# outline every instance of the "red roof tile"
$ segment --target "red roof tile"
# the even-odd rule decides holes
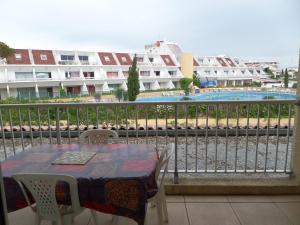
[[[195,59],[194,57],[193,59],[193,66],[201,66],[199,64]]]
[[[10,64],[31,64],[30,58],[29,57],[29,53],[28,49],[15,49],[15,54],[14,54],[11,56],[7,58],[7,63]],[[19,54],[20,58],[16,58],[16,56],[18,56]]]
[[[161,55],[161,57],[166,65],[169,66],[176,66],[175,63],[174,63],[169,55]]]
[[[131,65],[132,63],[132,61],[128,53],[115,53],[116,56],[121,66],[122,65]]]
[[[225,58],[225,59],[230,66],[235,67],[236,66],[234,62],[229,58]]]
[[[98,54],[103,65],[117,65],[117,63],[113,56],[113,54],[109,52],[98,52]]]
[[[35,64],[42,64],[51,65],[55,65],[55,62],[53,54],[51,50],[32,50],[33,58]]]
[[[216,58],[217,60],[222,66],[227,67],[228,66],[222,58],[218,57]]]

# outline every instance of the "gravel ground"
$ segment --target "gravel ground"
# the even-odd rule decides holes
[[[266,165],[266,170],[274,170],[276,166],[278,171],[288,169],[290,168],[292,137],[287,144],[287,137],[282,137],[270,136],[268,144],[267,146],[267,136],[262,136],[257,139],[255,136],[248,137],[248,146],[246,152],[247,138],[239,136],[238,138],[229,136],[226,149],[226,137],[220,137],[217,138],[213,137],[208,137],[207,142],[207,149],[205,137],[198,137],[198,140],[194,137],[178,137],[178,170],[193,172],[197,169],[200,172],[206,169],[211,172],[217,171],[221,172],[226,169],[229,170],[245,170],[245,166],[249,170],[254,170],[256,165],[256,170],[264,170]],[[148,138],[129,138],[129,143],[147,143],[156,145],[156,137],[150,137]],[[165,148],[166,143],[174,142],[174,137],[160,137],[157,138],[157,144],[159,151]],[[14,155],[12,139],[6,139],[5,143],[7,156]],[[20,138],[15,138],[14,144],[16,153],[22,151],[22,143]],[[41,143],[49,143],[49,138],[35,138],[33,141],[33,145],[37,145]],[[25,150],[31,147],[31,138],[25,138],[23,142]],[[2,161],[5,157],[3,143],[0,144],[0,155]],[[170,162],[169,169],[174,169],[174,156]],[[117,142],[126,143],[126,138],[119,138]],[[62,143],[69,143],[68,138],[62,138]],[[78,138],[72,138],[71,143],[78,143]],[[56,143],[56,139],[52,139],[52,143]]]

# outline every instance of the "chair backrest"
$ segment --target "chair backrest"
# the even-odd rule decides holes
[[[88,130],[84,132],[80,135],[79,140],[80,144],[108,144],[110,138],[116,139],[117,137],[118,139],[118,135],[115,131],[111,130],[99,129],[94,129],[92,130]]]
[[[74,213],[80,210],[80,206],[78,194],[77,182],[75,178],[71,176],[66,175],[46,174],[18,174],[12,176],[18,183],[24,195],[28,205],[34,210],[34,209],[30,203],[29,198],[25,190],[25,187],[30,192],[36,203],[36,210],[38,214],[40,219],[55,221],[59,221],[61,216],[58,204],[57,203],[55,191],[57,182],[61,181],[67,183],[69,186],[71,200],[72,204],[71,206]]]
[[[158,187],[158,189],[160,189],[164,182],[165,175],[168,169],[168,167],[169,161],[174,152],[175,146],[172,142],[171,144],[168,144],[165,149],[161,152],[159,159],[158,165],[156,169],[155,176]],[[160,180],[159,178],[160,174],[161,176],[162,175]]]

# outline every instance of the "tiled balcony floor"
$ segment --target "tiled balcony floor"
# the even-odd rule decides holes
[[[295,195],[291,196],[167,196],[169,216],[169,224],[172,225],[300,225],[300,195]],[[10,225],[33,225],[33,215],[29,209],[24,209],[9,214]],[[74,224],[79,225],[94,225],[91,219],[90,212],[86,209],[84,213],[77,217]],[[150,208],[147,215],[148,225],[153,225],[158,224],[156,218],[156,209]],[[109,215],[98,213],[98,218],[99,224],[106,225],[111,224],[111,216]],[[120,218],[119,225],[135,225],[135,222],[126,218]]]

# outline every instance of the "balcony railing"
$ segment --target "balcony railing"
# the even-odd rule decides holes
[[[0,105],[0,155],[2,160],[21,151],[25,151],[29,147],[43,143],[56,144],[78,142],[78,135],[85,130],[98,128],[116,130],[120,137],[119,141],[125,143],[144,143],[153,144],[160,150],[168,143],[175,142],[175,155],[171,162],[169,169],[177,180],[180,173],[232,173],[246,173],[250,174],[265,173],[292,173],[291,164],[291,146],[296,100],[261,100],[259,101],[195,101],[161,102],[99,103],[32,104]]]

